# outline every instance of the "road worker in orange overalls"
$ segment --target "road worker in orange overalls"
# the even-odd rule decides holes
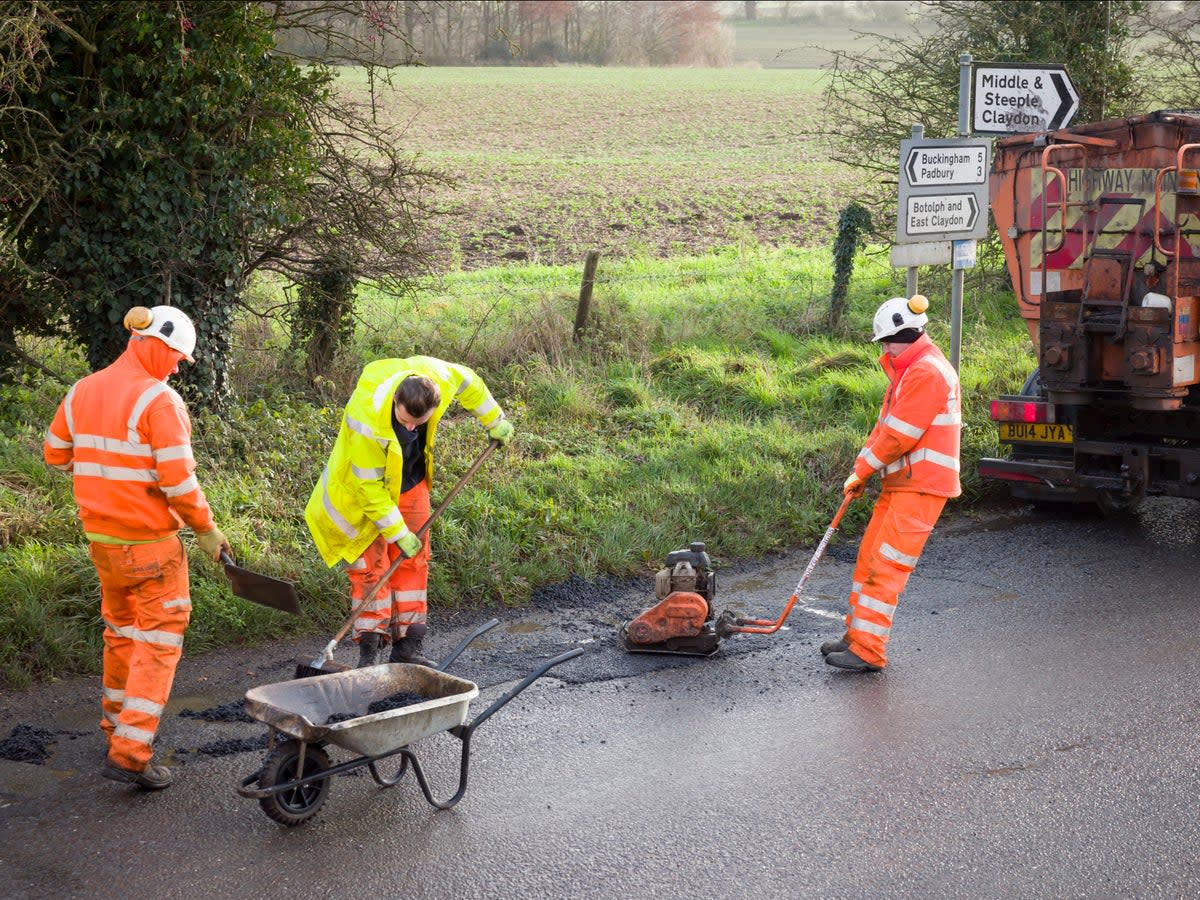
[[[879,362],[890,380],[878,419],[843,486],[845,493],[860,497],[873,473],[881,473],[882,489],[861,542],[853,576],[845,633],[841,639],[825,642],[820,649],[828,665],[855,672],[878,671],[887,665],[886,648],[898,599],[947,500],[960,494],[959,467],[961,420],[961,395],[958,374],[926,333],[928,300],[920,294],[909,298],[892,298],[880,306],[874,317],[873,339],[885,350]]]
[[[406,559],[354,620],[353,633],[360,650],[358,667],[374,665],[381,649],[391,644],[388,662],[433,664],[423,653],[423,638],[427,629],[427,588],[430,539],[428,532],[421,539],[415,534],[429,518],[434,446],[439,421],[455,399],[474,417],[490,438],[506,445],[515,431],[481,378],[468,367],[425,356],[379,360],[366,366],[344,411],[340,430],[325,470],[313,490],[305,510],[306,522],[326,565],[346,564],[354,607],[400,555]]]
[[[191,612],[187,557],[178,533],[182,525],[191,526],[203,551],[216,559],[230,548],[195,477],[190,418],[181,397],[165,383],[184,359],[192,363],[197,334],[191,320],[175,307],[134,307],[124,318],[132,333],[126,349],[114,363],[71,386],[45,436],[44,457],[47,463],[72,474],[74,495],[100,583],[104,640],[101,726],[108,739],[108,751],[103,776],[151,791],[170,786],[173,777],[168,767],[152,764],[152,745],[170,692]]]

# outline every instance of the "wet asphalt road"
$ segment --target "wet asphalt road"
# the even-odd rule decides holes
[[[315,653],[319,640],[184,659],[159,749],[176,763],[177,785],[158,795],[131,792],[94,774],[103,752],[94,732],[95,678],[0,697],[0,739],[21,722],[55,732],[45,765],[0,761],[0,896],[289,896],[454,898],[629,897],[1193,897],[1200,894],[1197,673],[1200,669],[1200,505],[1160,499],[1127,521],[1102,521],[1088,514],[1043,515],[1017,506],[1001,517],[947,521],[936,531],[900,605],[887,672],[868,676],[837,673],[820,663],[818,643],[841,630],[836,617],[853,561],[853,540],[835,544],[808,587],[808,608],[794,611],[786,633],[729,639],[711,660],[628,655],[616,648],[613,626],[649,601],[653,582],[572,583],[542,594],[531,608],[501,613],[502,625],[466,652],[452,670],[481,684],[475,713],[539,661],[577,645],[588,652],[537,682],[477,731],[466,798],[450,812],[430,808],[410,779],[385,791],[364,774],[337,777],[325,808],[303,827],[283,830],[233,788],[261,762],[261,752],[209,757],[195,749],[211,741],[261,735],[258,724],[210,723],[177,715],[239,698],[247,687],[288,678],[296,656]],[[812,551],[723,569],[717,606],[777,615]],[[439,794],[454,792],[459,742],[439,734],[416,745]],[[446,650],[480,618],[463,615],[439,623],[432,649]]]

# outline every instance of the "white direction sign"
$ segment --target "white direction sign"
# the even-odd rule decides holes
[[[901,141],[897,241],[901,244],[986,238],[988,225],[987,186],[990,158],[990,138],[963,138],[940,140],[915,138]]]
[[[939,194],[908,196],[902,211],[902,228],[907,235],[925,238],[947,234],[972,233],[980,217],[980,205],[971,193]]]
[[[988,145],[976,144],[945,146],[916,145],[909,150],[903,169],[909,185],[913,187],[935,187],[984,184],[987,179]]]
[[[973,133],[1004,134],[1052,131],[1065,127],[1070,123],[1079,107],[1079,95],[1062,65],[983,64],[973,66],[971,117]]]

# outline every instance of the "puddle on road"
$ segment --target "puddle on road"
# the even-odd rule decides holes
[[[532,622],[517,622],[505,627],[506,632],[513,634],[526,634],[539,632],[547,630],[547,626]]]

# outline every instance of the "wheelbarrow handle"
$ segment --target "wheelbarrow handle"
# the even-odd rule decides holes
[[[547,661],[523,679],[520,683],[496,700],[482,713],[464,728],[467,737],[490,717],[552,668],[562,663],[580,656],[585,652],[582,648],[574,648]]]
[[[448,668],[472,642],[485,633],[500,624],[498,619],[494,618],[479,627],[470,635],[461,641],[450,654],[434,667],[437,671],[445,672]]]

